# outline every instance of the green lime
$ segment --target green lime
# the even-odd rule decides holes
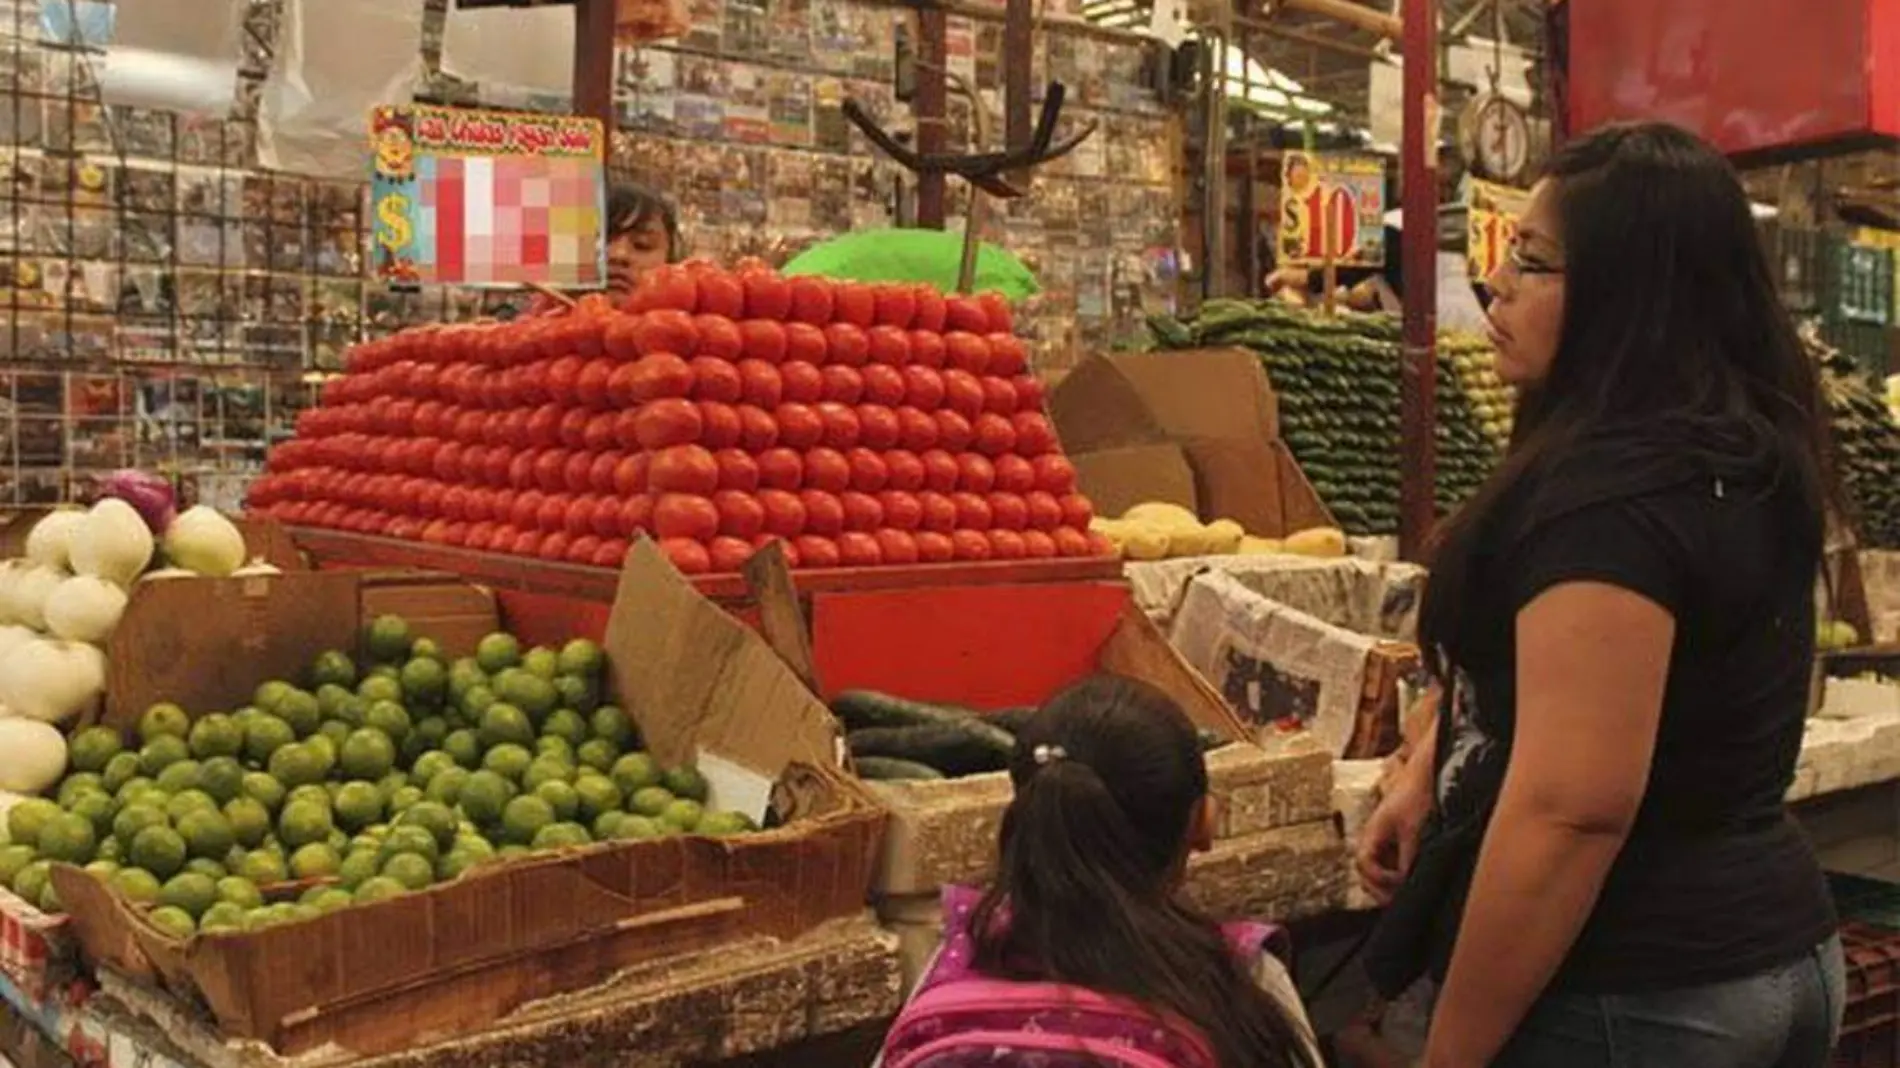
[[[120,752],[110,758],[101,774],[101,784],[103,788],[116,794],[128,784],[139,778],[142,770],[138,754],[131,752]]]
[[[109,795],[102,792],[88,792],[76,799],[67,809],[71,814],[85,818],[93,825],[96,836],[103,839],[109,835],[112,822],[119,808],[118,802]]]
[[[501,818],[505,806],[514,795],[514,787],[508,779],[493,771],[484,770],[472,773],[461,788],[458,803],[465,817],[479,825],[493,824]]]
[[[177,831],[186,844],[188,854],[193,857],[221,860],[236,842],[234,829],[221,812],[214,808],[206,810],[195,810],[184,815],[176,824]]]
[[[244,791],[245,768],[235,758],[227,756],[216,756],[207,760],[201,765],[198,785],[217,802],[226,803],[242,795]]]
[[[552,810],[557,820],[568,821],[575,819],[580,810],[580,798],[574,787],[561,780],[548,780],[530,788],[533,795],[546,802]]]
[[[591,713],[599,707],[600,703],[598,689],[594,682],[582,676],[570,674],[562,674],[554,680],[557,704],[566,707],[574,709],[583,714]]]
[[[350,852],[344,859],[337,872],[339,884],[348,889],[354,889],[370,878],[378,874],[380,870],[380,859],[376,850],[370,849],[358,849]]]
[[[411,785],[398,789],[391,795],[388,808],[392,817],[405,811],[417,803],[425,800],[425,794],[421,788]]]
[[[559,737],[577,749],[591,739],[590,728],[584,717],[572,708],[562,708],[553,712],[544,723],[542,729],[543,736]]]
[[[382,877],[393,879],[409,890],[416,891],[425,889],[434,882],[435,874],[435,861],[415,853],[401,853],[389,857],[384,863],[381,872]]]
[[[211,713],[200,718],[190,729],[188,741],[191,754],[202,761],[216,756],[233,757],[242,753],[246,736],[244,728],[231,716],[221,713]]]
[[[366,782],[374,782],[389,774],[396,761],[396,747],[387,733],[371,726],[352,731],[340,751],[340,765],[343,773],[348,779]]]
[[[200,919],[198,928],[203,934],[231,933],[243,930],[246,907],[227,901],[221,901],[210,907]]]
[[[440,646],[434,639],[427,636],[421,636],[414,641],[410,654],[411,658],[432,659],[446,664],[447,659]]]
[[[450,847],[458,831],[460,822],[454,811],[447,805],[437,802],[425,800],[410,806],[397,821],[392,833],[411,827],[419,827],[432,835],[440,850],[445,850]]]
[[[488,683],[479,683],[464,692],[457,705],[466,724],[479,724],[483,715],[498,699],[497,694]]]
[[[140,754],[142,772],[146,775],[155,777],[172,765],[190,759],[189,747],[185,739],[177,735],[165,734],[156,737],[142,748]]]
[[[71,813],[62,813],[47,822],[41,829],[38,838],[38,853],[44,859],[78,865],[82,865],[94,859],[97,843],[97,833],[93,820],[87,817]]]
[[[620,755],[618,748],[615,744],[604,739],[592,738],[579,744],[576,750],[576,759],[579,764],[605,774],[610,772]]]
[[[184,791],[201,788],[201,776],[202,766],[199,761],[192,759],[184,759],[168,765],[157,774],[155,784],[159,790],[173,794]]]
[[[630,817],[626,814],[617,810],[602,812],[592,821],[591,828],[592,833],[596,841],[608,841],[617,837],[617,832],[622,822]]]
[[[407,622],[400,617],[392,615],[382,615],[373,620],[367,627],[364,637],[365,650],[372,661],[383,664],[399,663],[411,654],[414,640]]]
[[[675,799],[673,795],[663,787],[651,786],[636,790],[629,795],[628,808],[636,814],[657,819]]]
[[[530,844],[541,829],[555,822],[555,814],[552,808],[545,800],[533,795],[523,795],[510,800],[504,808],[502,818],[502,830],[509,842],[525,845]]]
[[[550,681],[559,673],[559,656],[553,649],[537,646],[525,653],[522,658],[522,669],[545,680]]]
[[[294,849],[309,844],[327,840],[334,827],[332,813],[328,807],[321,807],[309,802],[297,801],[287,804],[279,821],[279,836],[286,847]]]
[[[446,698],[448,690],[448,670],[439,659],[415,657],[402,666],[399,679],[404,695],[404,704],[412,706],[439,707]]]
[[[297,743],[281,747],[272,754],[268,763],[269,774],[275,779],[289,787],[320,783],[327,776],[327,763],[323,752],[307,743]]]
[[[233,872],[261,887],[276,885],[288,881],[289,875],[284,858],[277,853],[267,849],[258,849],[248,853]]]
[[[483,768],[501,775],[513,781],[519,781],[533,761],[533,757],[525,747],[519,744],[508,743],[494,746],[484,755]]]
[[[491,675],[519,664],[521,656],[519,641],[511,635],[497,632],[487,635],[477,645],[475,660],[480,669]]]
[[[574,822],[558,822],[543,827],[537,832],[530,847],[537,850],[587,845],[594,840],[586,828]]]
[[[353,726],[360,720],[362,704],[351,688],[353,682],[348,685],[325,683],[318,686],[314,692],[324,721],[343,720]]]
[[[347,688],[355,685],[357,680],[356,664],[348,654],[339,650],[327,650],[316,657],[312,664],[310,675],[313,688],[319,688],[328,685]]]
[[[694,767],[687,765],[669,769],[662,775],[661,784],[678,797],[686,798],[701,802],[706,800],[709,790],[706,780]]]
[[[110,861],[118,865],[123,859],[124,847],[116,837],[109,835],[101,835],[95,855],[96,859],[102,861]]]
[[[340,754],[343,746],[355,728],[352,724],[339,720],[326,720],[313,737],[312,741],[321,740],[332,754]]]
[[[604,671],[606,660],[604,652],[598,644],[586,639],[576,639],[569,641],[559,652],[557,665],[559,673],[596,677]]]
[[[253,705],[265,713],[275,715],[280,701],[294,688],[289,682],[281,680],[270,680],[259,685],[254,692]]]
[[[161,736],[175,737],[182,741],[186,738],[190,729],[189,715],[178,705],[168,702],[160,702],[149,707],[140,719],[137,732],[142,745],[148,745]]]
[[[659,785],[663,777],[657,764],[647,753],[635,752],[619,758],[612,767],[610,774],[615,783],[627,797],[631,798],[641,790]]]
[[[595,710],[590,717],[590,723],[594,736],[614,743],[622,753],[631,752],[639,747],[639,734],[625,712],[616,706],[604,705]]]
[[[298,689],[291,689],[282,696],[275,709],[275,715],[290,726],[299,738],[307,738],[318,730],[323,720],[320,703],[312,693]]]
[[[566,738],[544,734],[535,741],[535,751],[537,758],[552,758],[571,766],[577,763],[575,748]]]
[[[591,823],[603,814],[620,810],[624,800],[622,792],[610,778],[596,774],[583,774],[575,781],[574,788],[581,818]]]
[[[255,883],[240,876],[227,876],[216,881],[218,900],[248,909],[262,906],[263,898]]]
[[[704,813],[702,805],[697,801],[682,798],[673,801],[664,807],[659,816],[662,823],[683,832],[691,832],[696,829]]]
[[[449,720],[440,715],[428,715],[416,722],[409,741],[420,743],[419,753],[438,750],[450,732]]]
[[[354,897],[355,903],[364,904],[389,900],[409,893],[410,889],[406,884],[392,877],[379,875],[365,881],[357,887]]]
[[[202,790],[190,789],[167,797],[164,806],[168,819],[174,824],[190,812],[205,809],[217,810],[217,802]]]
[[[23,867],[17,872],[10,887],[18,896],[30,903],[37,903],[50,883],[51,860],[34,860]]]
[[[163,906],[150,911],[148,918],[153,927],[174,940],[187,940],[197,933],[197,925],[191,914],[185,910],[172,906]]]
[[[536,737],[533,725],[528,715],[521,709],[509,703],[497,702],[489,707],[482,717],[479,735],[482,742],[491,748],[507,744],[526,746],[532,744]]]
[[[380,701],[401,702],[402,690],[399,680],[390,674],[366,676],[358,685],[357,690],[358,697],[366,706]]]
[[[243,778],[242,789],[244,795],[258,802],[274,814],[283,805],[286,794],[286,788],[264,772],[247,772]]]
[[[461,790],[472,774],[466,769],[453,764],[429,778],[424,795],[431,801],[454,807],[459,802]]]
[[[161,888],[160,882],[151,872],[138,868],[122,868],[110,878],[109,883],[114,891],[129,901],[137,903],[151,903],[157,901]]]
[[[412,722],[408,712],[402,705],[393,701],[379,700],[371,703],[365,713],[365,728],[379,730],[398,746],[409,734],[412,728]]]
[[[385,799],[381,790],[371,782],[357,781],[344,784],[334,800],[335,813],[338,821],[344,828],[353,831],[360,830],[381,820],[385,809]]]
[[[192,858],[187,860],[182,872],[195,872],[216,879],[225,877],[227,872],[222,864],[216,860],[205,858]]]
[[[150,826],[136,833],[126,853],[126,858],[133,867],[144,869],[160,879],[168,879],[182,869],[187,857],[187,845],[182,836],[168,826]]]
[[[36,858],[34,850],[28,846],[15,844],[0,847],[0,884],[11,885],[21,870],[33,862]]]
[[[201,874],[187,872],[176,876],[166,881],[161,888],[158,899],[160,906],[180,909],[195,918],[201,915],[220,900],[216,880]]]
[[[552,681],[524,670],[511,670],[496,679],[495,691],[501,702],[514,705],[520,709],[535,723],[542,723],[556,708],[559,695]]]
[[[145,803],[162,807],[166,796],[156,785],[154,780],[139,774],[125,783],[117,792],[117,798],[122,804]]]
[[[306,903],[320,912],[331,912],[348,907],[355,903],[354,895],[350,892],[333,886],[318,887]]]
[[[68,742],[68,761],[72,771],[102,773],[109,762],[123,751],[123,740],[118,731],[103,726],[92,726],[77,732]]]
[[[459,878],[471,869],[481,864],[486,859],[465,851],[455,850],[444,856],[436,865],[435,876],[442,881],[449,881]]]
[[[415,825],[393,826],[378,851],[383,860],[400,853],[416,853],[425,857],[432,863],[443,851],[436,836],[429,828]]]
[[[298,848],[292,853],[288,863],[292,876],[299,880],[333,877],[338,871],[342,861],[337,852],[329,843],[311,843]]]
[[[705,814],[694,828],[695,833],[717,837],[736,835],[757,830],[757,825],[752,819],[743,813],[732,811],[722,811]]]
[[[296,742],[296,732],[288,723],[273,716],[261,715],[248,720],[245,727],[244,755],[252,763],[260,766],[265,765],[276,751]]]
[[[572,766],[560,758],[543,756],[534,760],[523,774],[521,782],[523,789],[532,792],[545,783],[553,782],[567,784],[575,777]]]
[[[614,831],[614,838],[621,840],[638,840],[662,837],[669,833],[669,829],[650,817],[639,815],[625,815],[618,823]]]
[[[122,847],[128,847],[139,832],[149,827],[168,826],[169,820],[162,808],[142,803],[124,805],[115,817],[113,823],[113,832]]]
[[[485,683],[488,677],[473,657],[459,658],[448,666],[448,697],[450,701],[458,703],[463,695],[475,685]]]

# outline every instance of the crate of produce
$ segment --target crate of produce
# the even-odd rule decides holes
[[[105,836],[118,867],[54,865],[50,877],[82,947],[92,960],[204,1005],[225,1036],[262,1041],[291,1056],[331,1044],[366,1056],[488,1026],[521,1005],[596,985],[625,968],[744,937],[788,938],[863,908],[884,817],[862,787],[837,770],[837,731],[827,711],[757,636],[695,591],[645,542],[631,552],[603,642],[527,650],[501,629],[470,644],[456,584],[328,572],[277,576],[234,610],[201,606],[191,629],[221,631],[227,664],[211,664],[191,715],[172,701],[74,738],[75,765],[156,774],[121,806]],[[400,604],[438,622],[440,638],[393,615],[366,613]],[[62,860],[81,862],[98,852],[41,835]],[[301,658],[285,638],[250,633],[295,618]],[[178,657],[206,655],[189,642]]]

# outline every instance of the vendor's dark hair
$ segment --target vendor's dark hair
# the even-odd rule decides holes
[[[1521,394],[1506,461],[1439,533],[1418,627],[1422,646],[1455,654],[1461,608],[1473,595],[1475,545],[1493,536],[1505,545],[1542,519],[1590,499],[1625,497],[1670,476],[1658,469],[1752,472],[1776,502],[1783,536],[1818,565],[1827,513],[1839,502],[1830,474],[1827,422],[1817,371],[1783,305],[1743,187],[1725,157],[1696,136],[1669,124],[1637,123],[1608,126],[1567,144],[1548,164],[1565,250],[1565,310],[1556,353],[1544,380]]]
[[[606,217],[608,234],[610,239],[658,222],[666,233],[668,245],[667,262],[677,262],[685,258],[676,209],[668,198],[647,186],[629,182],[616,182],[609,187]]]
[[[1197,733],[1173,700],[1147,684],[1114,676],[1094,676],[1053,697],[1019,732],[1009,768],[1015,794],[1002,819],[997,877],[969,919],[977,970],[1011,979],[1056,981],[1126,997],[1189,1022],[1206,1035],[1223,1068],[1305,1068],[1310,1062],[1305,1028],[1261,988],[1215,922],[1174,899],[1193,815],[1208,791],[1207,773]]]

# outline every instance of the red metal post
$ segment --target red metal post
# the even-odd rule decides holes
[[[943,153],[946,149],[947,84],[947,16],[942,7],[928,3],[917,10],[918,27],[916,88],[912,105],[916,128],[916,148],[922,154]],[[944,229],[946,214],[946,178],[942,172],[930,172],[919,176],[916,188],[916,220],[919,228]]]
[[[610,136],[616,128],[614,101],[615,59],[614,37],[616,0],[575,0],[575,30],[573,76],[573,104],[576,115],[600,119]]]
[[[1404,559],[1421,560],[1435,522],[1435,309],[1437,292],[1438,210],[1437,0],[1403,0],[1403,56],[1402,215],[1403,351],[1401,359],[1401,441],[1400,542]]]

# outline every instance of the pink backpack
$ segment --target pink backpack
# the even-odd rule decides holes
[[[1149,1068],[1218,1068],[1214,1054],[1196,1027],[1122,998],[1062,983],[1009,981],[976,974],[970,966],[972,947],[967,922],[982,894],[969,886],[943,888],[944,941],[937,960],[891,1028],[883,1046],[882,1068]],[[1227,924],[1224,931],[1235,953],[1251,962],[1268,949],[1284,954],[1287,944],[1283,930],[1260,923]]]

